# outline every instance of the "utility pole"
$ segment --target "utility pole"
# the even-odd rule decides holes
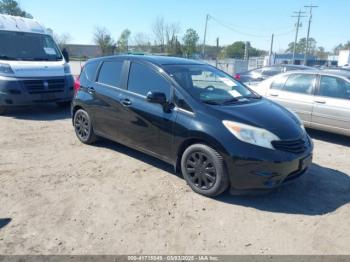
[[[218,67],[218,62],[219,48],[219,37],[217,37],[216,42],[217,53],[216,56],[216,67]]]
[[[244,60],[248,60],[248,54],[249,56],[248,51],[248,41],[246,41],[245,44],[244,59]]]
[[[203,60],[205,57],[205,52],[206,38],[207,30],[208,20],[210,19],[210,15],[208,13],[206,16],[205,26],[204,35],[203,41],[202,52]]]
[[[273,50],[274,35],[275,34],[272,34],[271,39],[270,49],[269,54],[269,65],[272,65],[271,60],[272,60]]]
[[[310,12],[309,14],[309,18],[307,34],[306,43],[306,47],[304,57],[304,65],[308,64],[307,63],[307,60],[309,44],[310,29],[312,20],[312,10],[313,8],[317,8],[319,6],[311,5],[313,4],[306,6],[303,7],[311,9],[308,11]]]
[[[295,16],[291,16],[293,17],[297,17],[298,18],[297,20],[296,29],[296,33],[295,37],[293,50],[292,63],[293,65],[295,62],[295,58],[296,48],[298,37],[299,27],[301,26],[300,23],[300,19],[301,17],[305,17],[307,16],[302,16],[300,15],[305,13],[306,12],[302,12],[300,9],[298,12],[293,12],[299,15]]]

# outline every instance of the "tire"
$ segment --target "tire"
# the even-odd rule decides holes
[[[55,104],[59,107],[67,107],[71,105],[71,101],[65,101],[63,102],[58,102]]]
[[[77,110],[75,114],[74,113],[73,123],[76,135],[81,142],[85,144],[93,144],[96,140],[96,136],[93,130],[92,122],[90,117],[86,111],[82,109],[78,109],[80,110]]]
[[[193,191],[200,194],[205,196],[212,197],[216,196],[222,193],[227,189],[229,184],[228,177],[222,156],[218,152],[212,148],[204,144],[195,144],[188,147],[184,152],[181,159],[181,167],[182,173],[186,181]]]
[[[0,106],[0,115],[4,115],[6,112],[6,108],[2,106]]]

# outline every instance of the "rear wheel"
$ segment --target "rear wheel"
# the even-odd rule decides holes
[[[212,148],[206,145],[202,144],[195,144],[188,147],[185,151],[182,156],[181,163],[181,167],[182,173],[185,179],[191,188],[196,192],[203,195],[211,197],[216,196],[220,194],[226,190],[229,184],[227,174],[222,156],[218,152]]]
[[[92,124],[91,119],[87,112],[83,109],[79,109],[75,114],[73,120],[73,122],[76,134],[79,140],[83,143],[87,144],[91,144],[95,142],[96,140],[96,136],[94,133]]]

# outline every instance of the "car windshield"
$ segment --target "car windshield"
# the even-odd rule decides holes
[[[51,36],[33,33],[16,32],[8,31],[0,31],[0,60],[14,60],[37,61],[55,61],[62,60],[62,56],[60,51]]]
[[[170,76],[174,78],[177,83],[184,88],[196,99],[209,104],[222,104],[239,101],[243,98],[258,98],[258,96],[253,93],[243,85],[236,81],[228,75],[213,67],[206,65],[168,65],[164,68]]]

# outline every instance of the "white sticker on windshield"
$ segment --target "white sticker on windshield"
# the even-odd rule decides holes
[[[225,77],[221,78],[218,78],[228,86],[232,87],[237,86],[231,79],[227,78],[223,78]]]
[[[230,90],[227,92],[229,92],[231,96],[236,97],[240,97],[241,95],[238,91],[234,90]]]
[[[46,47],[44,47],[44,50],[46,54],[51,55],[56,55],[56,51],[52,48]]]

